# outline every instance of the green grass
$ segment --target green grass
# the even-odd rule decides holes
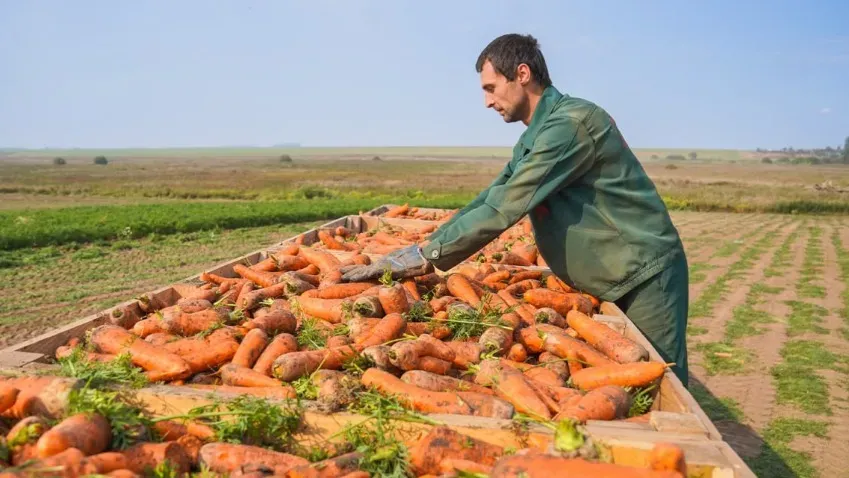
[[[701,262],[690,264],[689,269],[689,283],[701,283],[706,279],[706,275],[705,271],[711,270],[717,267],[709,263]]]
[[[469,199],[455,196],[429,197],[431,198],[397,197],[366,198],[296,199],[285,201],[251,202],[187,202],[176,204],[146,204],[140,205],[83,207],[0,212],[0,250],[116,239],[145,237],[151,234],[172,234],[207,230],[230,229],[292,223],[334,218],[367,210],[384,203],[413,202],[421,206],[456,207],[463,205]]]
[[[776,251],[770,264],[765,271],[765,277],[774,277],[782,275],[784,271],[790,264],[790,256],[791,248],[799,236],[802,227],[800,226],[795,229],[792,233],[788,235]]]
[[[819,438],[827,438],[828,424],[820,421],[781,417],[771,421],[763,432],[764,443],[761,454],[756,457],[747,459],[747,462],[757,476],[775,478],[818,478],[820,474],[813,465],[810,453],[793,450],[790,446],[794,438],[799,437],[811,436]]]
[[[803,265],[800,279],[797,284],[797,290],[800,297],[807,298],[821,298],[825,297],[825,289],[820,285],[813,283],[821,278],[822,272],[822,268],[824,261],[821,240],[822,228],[815,226],[808,229],[810,234],[806,245]]]
[[[792,309],[788,319],[788,326],[787,333],[789,337],[800,335],[807,332],[811,332],[820,334],[824,334],[829,331],[821,326],[823,319],[828,313],[827,309],[821,306],[807,302],[797,301],[786,301],[785,303]]]
[[[849,358],[835,354],[825,348],[823,344],[815,341],[799,340],[792,340],[785,343],[781,351],[783,362],[773,367],[771,371],[777,389],[776,398],[778,404],[791,404],[807,413],[828,415],[832,414],[829,404],[829,394],[828,386],[825,380],[817,371],[826,369],[835,370],[845,373],[849,372]]]
[[[749,364],[753,360],[754,356],[752,351],[737,346],[732,343],[726,341],[724,342],[717,342],[701,343],[696,346],[696,350],[702,352],[703,356],[703,360],[702,364],[706,370],[708,375],[734,375],[746,372]]]
[[[761,283],[757,283],[750,288],[743,305],[734,308],[732,312],[732,317],[726,324],[725,336],[727,341],[731,342],[743,337],[758,335],[764,332],[764,328],[758,326],[776,322],[775,318],[771,316],[765,311],[758,310],[754,307],[763,301],[762,296],[765,294],[777,294],[782,289],[768,286]]]
[[[831,238],[831,240],[837,256],[837,261],[840,268],[840,276],[844,286],[843,290],[841,293],[842,308],[839,314],[849,326],[849,249],[844,248],[839,233],[839,229],[835,228]]]
[[[704,327],[696,326],[692,325],[688,325],[687,330],[687,335],[690,336],[697,336],[704,335],[708,333],[708,329]]]

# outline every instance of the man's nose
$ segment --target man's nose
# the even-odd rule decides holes
[[[488,109],[489,108],[493,107],[494,103],[493,99],[490,94],[488,94],[488,93],[484,95],[485,99],[485,105]]]

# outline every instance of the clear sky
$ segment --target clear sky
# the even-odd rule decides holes
[[[392,1],[319,0],[287,1],[28,1],[0,0],[0,147],[162,147],[240,145],[262,146],[297,141],[304,146],[513,145],[524,127],[521,123],[506,125],[494,111],[485,109],[474,63],[481,49],[493,38],[506,32],[531,33],[539,39],[557,89],[596,102],[610,112],[633,147],[733,148],[838,146],[849,133],[849,0],[791,1],[772,0],[656,1]]]

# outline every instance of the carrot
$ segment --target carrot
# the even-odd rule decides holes
[[[140,320],[133,325],[132,330],[133,334],[139,337],[145,338],[153,334],[166,333],[163,321],[157,317],[153,317]]]
[[[483,393],[467,391],[456,391],[460,397],[472,410],[472,415],[482,417],[506,419],[511,419],[515,413],[515,407],[509,402],[490,393]]]
[[[365,291],[374,286],[374,284],[366,282],[361,283],[341,283],[328,286],[323,288],[319,288],[317,294],[317,298],[324,299],[342,299],[357,295]]]
[[[574,310],[568,312],[566,318],[568,325],[576,331],[581,338],[613,360],[619,363],[631,363],[649,359],[648,351],[641,345],[623,336],[604,324],[596,321],[580,311]]]
[[[360,380],[365,387],[373,387],[382,393],[389,395],[395,395],[402,404],[414,410],[426,413],[442,413],[471,415],[472,409],[454,392],[434,392],[409,384],[382,370],[375,368],[370,368],[364,372]]]
[[[233,359],[239,347],[239,343],[233,337],[232,332],[225,329],[219,329],[203,339],[195,338],[187,338],[167,343],[161,346],[163,350],[175,354],[185,361],[193,374],[213,369]]]
[[[558,476],[567,476],[571,478],[684,478],[681,474],[674,472],[649,470],[649,469],[609,463],[593,462],[578,458],[566,458],[558,456],[543,454],[531,454],[521,455],[517,454],[503,457],[494,466],[489,476],[493,478],[548,478]]]
[[[532,289],[525,292],[522,298],[527,302],[537,307],[549,307],[555,310],[559,313],[564,316],[572,309],[576,309],[586,314],[592,313],[592,303],[585,297],[577,293],[564,293],[541,288],[539,289]]]
[[[249,368],[231,363],[223,366],[220,368],[222,383],[225,385],[243,387],[289,387],[288,384],[284,384],[273,378],[264,375]]]
[[[35,444],[38,458],[44,458],[58,454],[70,448],[75,448],[81,451],[87,456],[105,451],[109,446],[112,439],[112,433],[110,424],[102,415],[95,413],[79,413],[66,418],[44,433]]]
[[[280,249],[274,254],[276,255],[297,256],[299,251],[300,245],[293,243],[288,243],[283,245],[282,245]]]
[[[317,275],[321,272],[320,271],[317,266],[313,264],[309,264],[309,265],[303,268],[296,270],[297,273],[307,275],[313,276]]]
[[[516,253],[511,251],[503,252],[499,263],[520,266],[533,266],[534,264],[526,258]]]
[[[570,375],[567,362],[560,358],[549,352],[542,352],[538,357],[538,363],[549,370],[555,373],[560,381],[565,383],[568,379]]]
[[[260,465],[272,469],[274,475],[284,475],[291,469],[298,466],[308,465],[309,461],[300,457],[255,446],[217,442],[204,445],[200,451],[200,464],[207,467],[212,472],[229,474],[238,471],[246,464]]]
[[[338,323],[342,322],[346,315],[346,311],[350,310],[354,302],[348,298],[342,299],[330,299],[310,298],[301,296],[293,300],[304,314],[334,323]]]
[[[669,365],[657,362],[637,362],[625,364],[615,364],[603,366],[595,366],[583,369],[571,375],[572,383],[577,387],[583,390],[591,390],[608,385],[616,385],[624,387],[644,387],[661,378]]]
[[[380,318],[364,317],[358,316],[348,320],[345,324],[349,330],[349,336],[355,339],[368,331],[382,320]]]
[[[339,268],[341,264],[340,260],[328,252],[316,249],[305,247],[301,247],[298,252],[299,256],[304,258],[312,264],[319,268],[320,272],[324,274],[328,273]]]
[[[428,356],[448,362],[453,362],[455,355],[454,351],[444,343],[436,339],[429,335],[425,334],[419,336],[416,340],[410,341],[403,341],[395,343],[391,348],[390,357],[393,364],[403,370],[414,370],[422,357]]]
[[[288,333],[281,333],[273,338],[253,365],[254,370],[266,376],[271,376],[272,365],[277,358],[284,354],[294,352],[298,350],[298,345],[294,336]]]
[[[447,286],[451,294],[456,297],[474,307],[478,306],[480,302],[480,296],[472,286],[467,277],[461,274],[450,274],[446,282]]]
[[[122,452],[108,451],[89,456],[85,458],[85,465],[86,469],[99,474],[103,474],[118,470],[127,469],[127,460],[125,455]]]
[[[507,358],[513,361],[518,362],[523,362],[527,360],[528,356],[527,350],[525,348],[521,343],[514,343],[509,349],[507,354]]]
[[[262,302],[268,299],[277,298],[283,296],[287,292],[289,285],[286,281],[276,283],[270,286],[254,290],[241,295],[238,300],[237,305],[240,308],[244,310],[253,310],[260,306]]]
[[[519,412],[546,419],[550,419],[552,415],[546,406],[527,382],[519,370],[499,364],[497,360],[489,360],[481,361],[474,383],[484,386],[491,386],[495,392],[497,396],[513,404]]]
[[[479,363],[483,352],[482,347],[478,342],[446,341],[445,345],[452,349],[455,354],[454,365],[461,369],[467,369],[471,365]]]
[[[161,443],[139,443],[124,450],[123,454],[125,455],[127,464],[126,468],[140,474],[146,473],[167,461],[171,468],[179,475],[186,473],[190,470],[192,464],[189,457],[183,447],[177,442],[170,441]]]
[[[502,271],[497,271],[490,274],[485,277],[482,282],[486,285],[492,285],[492,284],[504,281],[510,278],[510,271],[506,270],[500,270]]]
[[[376,324],[372,328],[355,339],[355,344],[363,348],[375,345],[380,345],[400,337],[406,328],[407,321],[402,314],[395,313],[387,315]]]
[[[354,345],[347,345],[340,347],[318,350],[299,351],[286,354],[277,358],[272,365],[272,375],[278,379],[286,382],[290,382],[305,375],[308,375],[321,368],[335,370],[340,369],[345,361],[355,357],[365,347]]]
[[[177,301],[176,305],[182,312],[186,313],[190,313],[197,312],[202,310],[209,309],[213,307],[213,303],[206,299],[202,299],[196,298],[192,299],[188,298],[182,298]]]
[[[223,309],[208,309],[202,310],[192,313],[185,313],[177,309],[173,313],[165,314],[161,317],[162,327],[163,331],[172,334],[186,336],[191,336],[217,326],[227,321],[229,315],[227,311]]]
[[[110,324],[121,326],[126,329],[131,329],[142,317],[142,311],[135,303],[121,307],[117,307],[112,310],[109,315]]]
[[[414,368],[412,369],[427,371],[435,374],[442,375],[448,374],[452,367],[452,363],[444,360],[429,356],[422,356],[414,363],[410,365]]]
[[[11,408],[15,403],[20,392],[18,388],[8,385],[0,385],[0,414]]]
[[[51,476],[51,471],[56,470],[61,470],[62,476],[80,476],[84,475],[85,463],[85,456],[84,452],[76,448],[70,447],[54,455],[44,458],[29,465],[23,473],[23,476]]]
[[[565,328],[567,324],[566,319],[554,309],[545,307],[546,308],[539,308],[534,316],[534,320],[536,324],[549,324],[561,328]]]
[[[393,287],[386,286],[381,288],[378,293],[378,298],[384,311],[387,315],[395,313],[403,314],[409,311],[410,307],[404,288],[401,284],[395,284]]]
[[[508,352],[513,344],[513,330],[507,330],[501,327],[488,327],[481,335],[478,341],[485,352],[494,352],[500,355]]]
[[[243,327],[249,330],[258,329],[263,331],[271,336],[282,333],[291,334],[295,332],[297,324],[297,320],[291,312],[283,309],[277,309],[262,315],[242,324]]]
[[[560,416],[572,418],[582,423],[588,420],[612,420],[626,416],[631,406],[631,397],[625,389],[621,387],[612,385],[600,387],[589,392],[578,400],[577,403],[562,410]]]
[[[371,346],[364,349],[361,354],[372,362],[375,367],[393,374],[394,375],[398,375],[402,373],[396,366],[392,364],[389,354],[390,350],[390,346],[384,345],[374,345],[376,346]]]
[[[326,341],[326,347],[330,348],[347,345],[351,343],[350,338],[344,335],[336,335],[329,337]]]
[[[495,464],[498,459],[504,454],[504,448],[464,435],[445,426],[433,427],[430,432],[419,440],[416,444],[409,448],[409,462],[415,475],[433,474],[437,475],[441,474],[440,464],[447,459],[464,460],[490,466]]]
[[[533,279],[527,279],[522,281],[517,282],[510,285],[505,289],[504,288],[505,292],[515,297],[521,296],[528,291],[540,288],[542,285],[539,280]]]
[[[269,342],[269,337],[262,329],[251,329],[244,337],[238,348],[236,353],[232,360],[232,364],[248,368],[253,366]]]
[[[578,359],[593,367],[614,364],[614,362],[587,344],[571,337],[562,329],[548,325],[540,325],[532,327],[528,327],[519,331],[520,340],[528,350],[535,353],[545,350],[561,358],[568,358],[567,353],[571,350],[577,353]]]
[[[402,281],[401,280],[401,284],[412,297],[416,302],[422,299],[417,289],[417,285],[414,279],[410,278]]]
[[[353,311],[361,317],[370,318],[379,318],[386,315],[383,309],[379,299],[377,296],[363,296],[356,299],[353,304]]]
[[[357,253],[341,263],[342,266],[361,265],[370,265],[371,261],[370,257],[366,255]]]
[[[649,466],[652,470],[663,471],[676,471],[686,477],[687,469],[684,453],[680,446],[672,443],[660,442],[655,444],[649,454]]]
[[[203,440],[212,440],[215,436],[215,431],[207,425],[194,421],[188,420],[182,423],[171,420],[161,420],[153,423],[152,427],[162,441],[174,441],[183,436],[187,435],[191,435]]]
[[[409,204],[402,204],[404,205],[397,206],[389,210],[382,215],[387,218],[391,218],[395,217],[402,216],[408,213],[409,209]]]
[[[324,229],[320,229],[317,233],[319,241],[324,244],[327,249],[344,251],[348,250],[343,243],[337,240],[331,233]]]
[[[233,271],[241,277],[261,287],[268,287],[275,284],[274,276],[267,272],[253,270],[241,264],[237,264],[233,266]]]
[[[421,370],[411,370],[403,373],[400,378],[405,382],[432,391],[467,391],[489,395],[495,395],[491,389],[479,385],[473,382],[459,379],[448,376],[436,374]]]
[[[287,478],[335,478],[359,471],[359,462],[364,456],[358,452],[352,452],[305,465],[297,466],[289,470],[286,475]]]
[[[534,325],[534,315],[524,308],[522,303],[518,302],[518,300],[504,289],[497,292],[497,294],[504,302],[508,308],[513,307],[516,314],[520,316],[525,325]]]
[[[440,462],[440,471],[442,472],[443,476],[447,474],[452,475],[462,472],[468,474],[480,474],[488,476],[492,469],[492,466],[483,465],[469,460],[446,458]]]
[[[432,299],[429,303],[431,309],[435,312],[440,312],[446,310],[447,306],[454,302],[459,301],[456,297],[448,295],[443,297]]]
[[[128,351],[133,364],[142,368],[147,372],[148,378],[152,381],[163,381],[184,379],[189,377],[192,373],[189,364],[179,356],[161,348],[152,345],[131,334],[119,326],[109,325],[102,325],[93,329],[89,340],[102,352],[117,355]]]

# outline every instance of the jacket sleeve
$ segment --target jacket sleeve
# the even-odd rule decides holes
[[[512,173],[500,184],[494,184],[482,193],[476,201],[465,209],[462,215],[441,227],[422,250],[422,254],[436,267],[443,271],[452,268],[486,245],[516,223],[551,194],[565,188],[591,167],[595,156],[593,139],[580,121],[570,117],[550,117],[540,130],[527,157],[518,163]]]

